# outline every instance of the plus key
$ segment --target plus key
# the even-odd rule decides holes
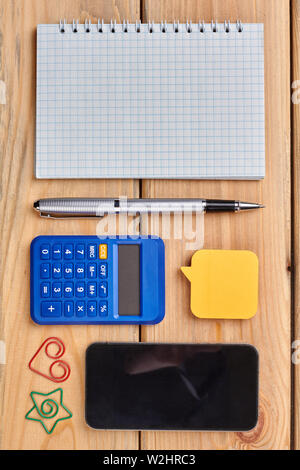
[[[61,302],[42,302],[41,305],[41,316],[46,317],[60,317],[62,313],[61,308]]]

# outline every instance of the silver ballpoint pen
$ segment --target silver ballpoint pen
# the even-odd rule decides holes
[[[176,213],[180,212],[185,213],[208,212],[236,212],[265,207],[259,204],[228,200],[202,199],[138,199],[116,198],[52,198],[50,199],[42,199],[34,203],[34,208],[42,217],[55,218],[78,218],[101,217],[108,214],[118,214],[125,213],[129,215],[152,213]]]

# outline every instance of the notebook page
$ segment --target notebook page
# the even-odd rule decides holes
[[[210,24],[206,24],[204,33],[200,32],[198,24],[192,24],[192,32],[188,32],[186,26],[181,24],[176,34],[172,23],[167,25],[167,31],[163,33],[160,25],[155,25],[151,34],[147,25],[142,24],[140,32],[136,33],[136,25],[130,24],[126,33],[118,23],[113,34],[109,25],[104,25],[102,34],[95,25],[91,25],[90,32],[86,32],[84,25],[79,25],[77,33],[73,32],[71,24],[66,24],[64,33],[60,32],[58,25],[39,25],[37,33],[37,97],[36,120],[36,177],[41,178],[159,178],[256,179],[263,178],[265,173],[264,74],[264,24],[243,24],[243,31],[239,33],[235,24],[231,25],[230,32],[226,33],[223,24],[218,24],[214,33]]]

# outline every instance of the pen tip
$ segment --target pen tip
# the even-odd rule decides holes
[[[33,206],[35,210],[39,210],[39,201],[35,201],[33,205]]]
[[[266,207],[262,204],[253,203],[243,202],[239,202],[239,210],[247,210],[263,208]]]

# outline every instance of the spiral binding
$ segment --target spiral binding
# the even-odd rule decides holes
[[[87,32],[88,34],[91,30],[91,20],[87,20],[86,18],[84,26],[86,34]]]
[[[229,20],[225,20],[223,25],[215,20],[212,20],[210,26],[212,32],[216,33],[223,30],[226,33],[233,31],[234,27]],[[186,30],[186,32],[191,33],[195,31],[195,23],[188,21],[185,23],[181,23],[177,20],[174,20],[172,25],[173,29],[173,32],[177,33],[181,30]],[[162,33],[166,33],[170,25],[165,20],[157,24],[152,21],[147,23],[147,29],[149,33],[152,33],[158,31]],[[105,24],[103,19],[98,19],[96,26],[99,33],[103,33]],[[84,31],[87,33],[91,32],[92,24],[90,19],[86,19],[84,23]],[[204,21],[199,21],[196,31],[202,33],[206,32],[206,25]],[[61,33],[65,33],[67,24],[65,19],[61,19],[59,23],[59,30]],[[109,24],[109,30],[112,34],[116,32],[116,20],[111,20]],[[73,33],[77,33],[79,24],[78,20],[73,20],[71,26]],[[129,30],[129,24],[128,20],[123,20],[122,27],[122,32],[127,33]],[[243,23],[238,19],[235,24],[236,29],[239,33],[243,32]],[[141,21],[136,21],[134,25],[135,32],[140,33],[141,31]]]

